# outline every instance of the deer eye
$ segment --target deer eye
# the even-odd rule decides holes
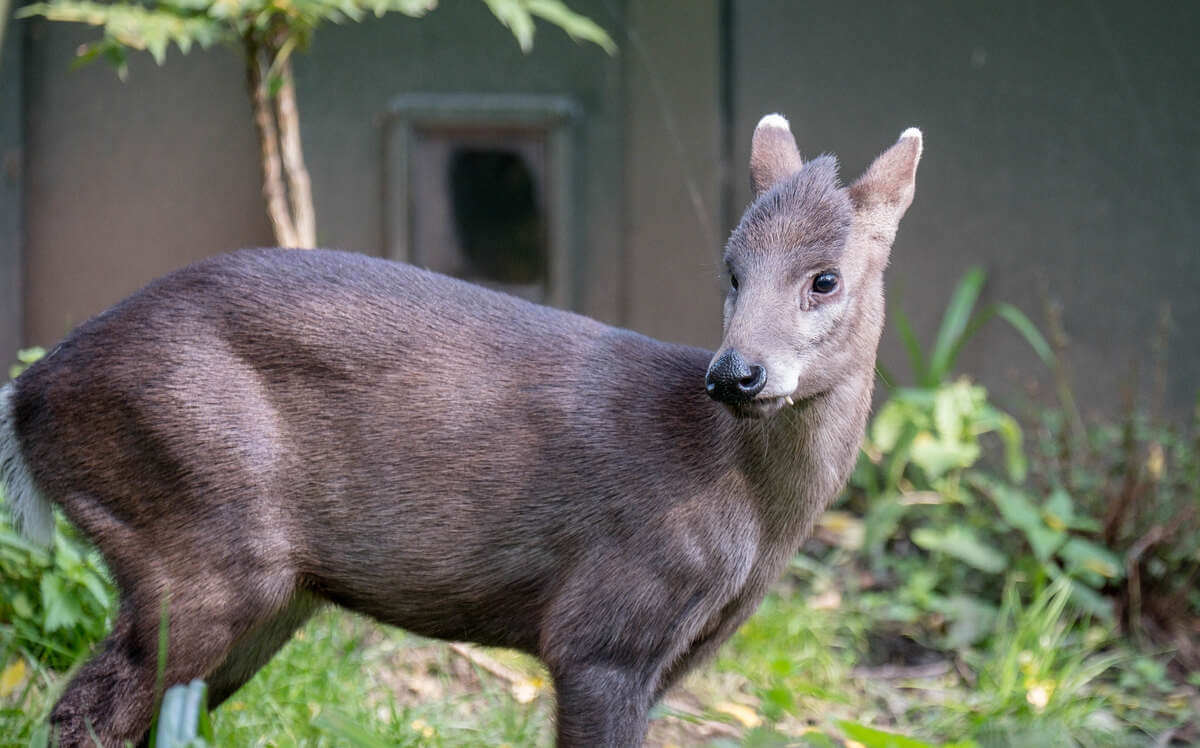
[[[730,285],[733,290],[737,290],[739,286],[739,282],[737,276],[731,273],[730,276]]]
[[[828,294],[836,290],[838,283],[838,278],[836,274],[831,272],[823,272],[814,278],[812,286],[813,291],[820,294]]]

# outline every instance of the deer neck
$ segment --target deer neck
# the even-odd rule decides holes
[[[869,413],[875,372],[870,368],[840,382],[831,389],[783,410],[765,422],[746,422],[742,424],[741,462],[768,534],[777,542],[796,548],[809,533],[818,516],[826,509],[844,485],[855,463]]]

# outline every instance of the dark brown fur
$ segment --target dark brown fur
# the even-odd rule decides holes
[[[158,613],[169,600],[168,683],[207,678],[216,704],[241,687],[320,603],[331,601],[423,635],[518,648],[542,658],[555,678],[559,745],[635,746],[643,740],[650,705],[688,668],[713,652],[753,611],[854,464],[868,411],[882,307],[881,272],[888,248],[859,225],[893,227],[898,218],[850,211],[848,196],[821,161],[797,174],[788,161],[730,240],[731,259],[804,284],[808,266],[840,263],[854,282],[815,359],[823,364],[796,391],[796,404],[742,419],[704,393],[709,351],[664,343],[407,266],[347,253],[253,250],[212,258],[161,279],[76,330],[13,384],[11,422],[34,485],[97,543],[123,592],[114,632],[71,683],[51,716],[63,745],[89,744],[89,728],[108,745],[143,738],[153,710]],[[740,321],[751,302],[734,300],[726,341],[756,334]],[[778,333],[778,321],[757,332],[760,348],[808,344]],[[775,316],[806,314],[763,291]],[[823,190],[816,200],[794,198],[806,185]]]

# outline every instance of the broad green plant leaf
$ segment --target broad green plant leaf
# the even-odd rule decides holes
[[[963,649],[979,642],[986,638],[993,630],[998,613],[998,607],[975,597],[963,594],[951,596],[934,603],[932,607],[947,618],[950,623],[943,646],[953,649]]]
[[[980,406],[974,415],[976,434],[992,432],[1000,435],[1005,451],[1005,466],[1010,479],[1018,484],[1024,481],[1028,467],[1023,448],[1023,436],[1019,425],[1013,417],[984,402]]]
[[[1063,527],[1087,533],[1098,532],[1101,528],[1101,524],[1093,518],[1079,512],[1069,494],[1063,488],[1056,488],[1052,492],[1043,509],[1042,515],[1048,526],[1059,528]]]
[[[997,574],[1005,570],[1008,565],[1008,559],[1003,553],[985,542],[971,530],[965,527],[955,525],[944,529],[925,527],[914,530],[911,537],[914,543],[927,550],[942,553],[960,560],[975,568],[988,573]]]
[[[980,388],[973,388],[963,381],[951,385],[938,388],[935,393],[933,408],[933,421],[941,439],[958,441],[964,437],[965,426],[979,407],[982,398]]]
[[[1076,572],[1081,571],[1099,576],[1108,579],[1119,579],[1124,576],[1123,567],[1119,558],[1107,548],[1096,543],[1077,537],[1073,537],[1059,550],[1059,555],[1068,565],[1068,571]]]
[[[860,743],[867,748],[938,748],[936,745],[894,733],[887,732],[858,723],[844,720],[838,720],[837,725],[848,737]]]
[[[923,432],[916,435],[912,442],[910,456],[913,463],[922,469],[932,482],[952,470],[969,467],[977,461],[981,453],[981,449],[978,443],[935,438],[930,432]]]
[[[44,575],[41,580],[40,584],[44,614],[43,630],[48,633],[71,627],[83,620],[84,614],[77,598],[66,589],[63,578],[56,575]]]
[[[913,425],[917,428],[927,428],[927,418],[920,411],[898,397],[894,397],[883,405],[871,425],[871,440],[878,449],[885,454],[895,452],[906,429]]]
[[[1038,561],[1047,562],[1067,540],[1067,534],[1061,530],[1049,527],[1043,519],[1042,514],[1030,499],[1018,489],[977,473],[973,473],[968,476],[968,482],[995,502],[1003,520],[1023,534]]]

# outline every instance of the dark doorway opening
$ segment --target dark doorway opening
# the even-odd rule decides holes
[[[548,251],[544,210],[533,171],[519,152],[504,148],[458,147],[450,154],[448,182],[454,226],[463,265],[461,273],[464,277],[509,285],[542,285],[547,279]]]

